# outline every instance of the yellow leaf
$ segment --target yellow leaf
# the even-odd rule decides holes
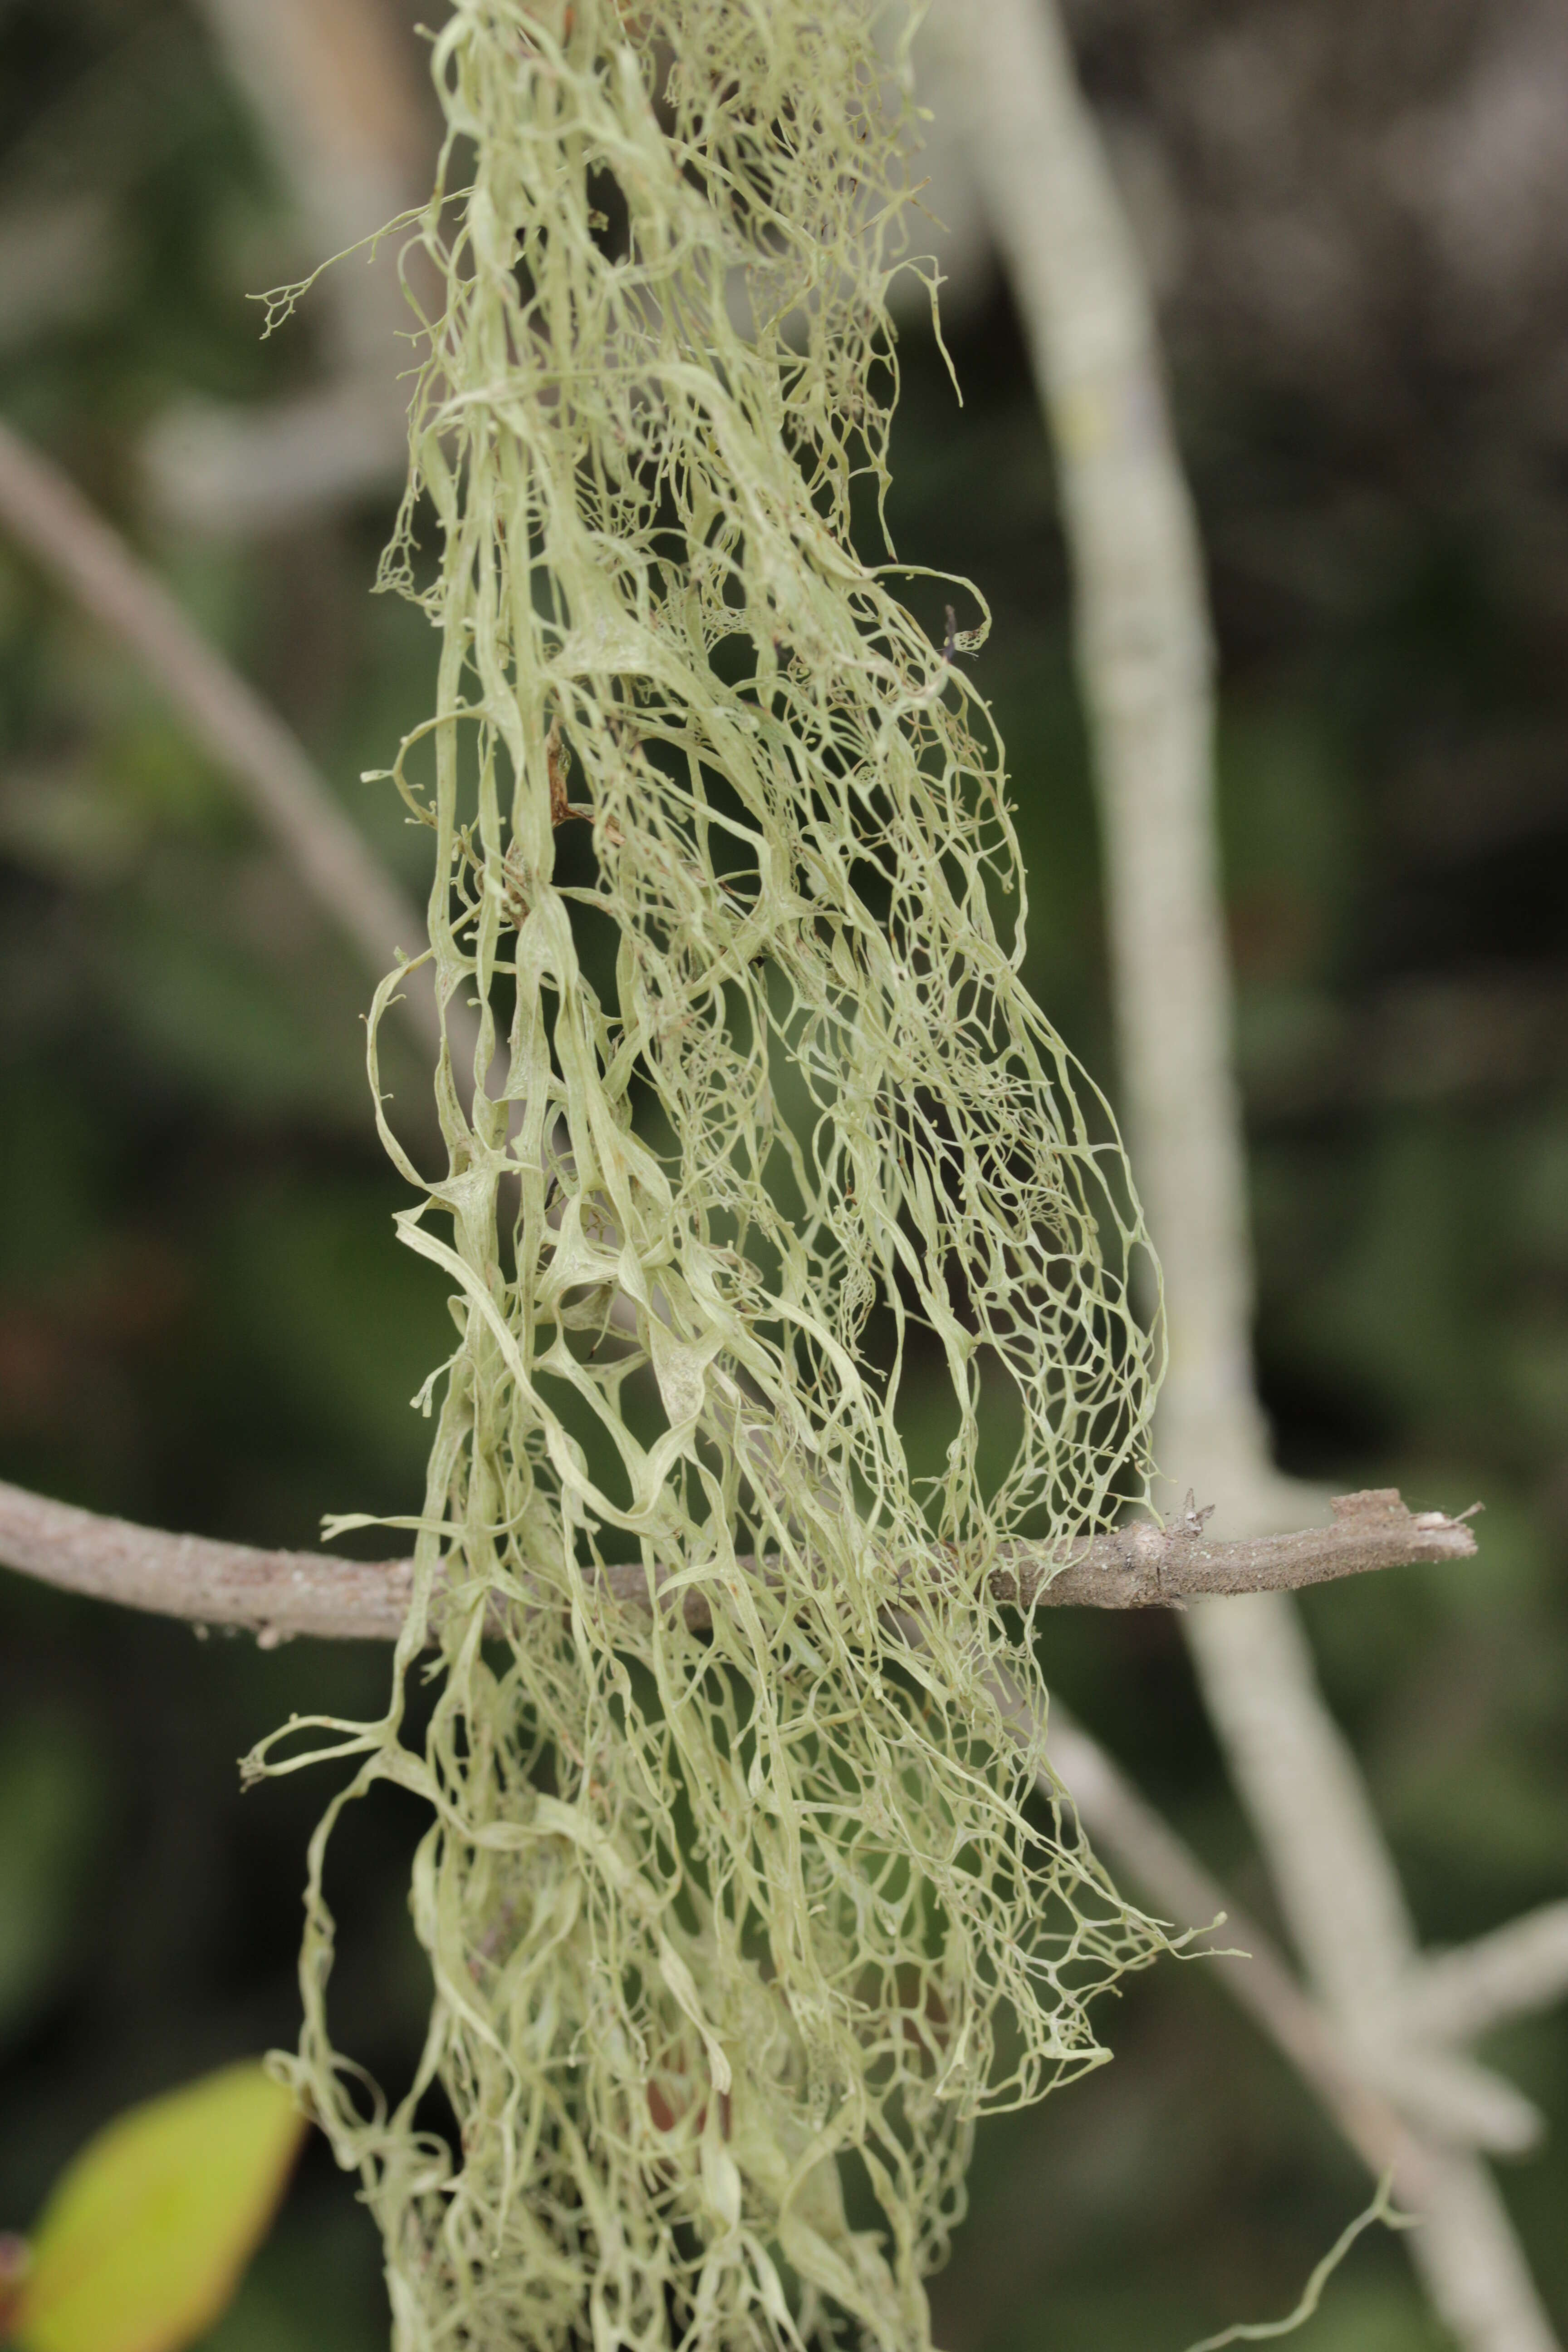
[[[223,2310],[277,2205],[305,2126],[289,2093],[267,2076],[258,2063],[246,2060],[141,2105],[114,2119],[79,2154],[55,2187],[33,2241],[32,2260],[10,2321],[20,2352],[176,2352],[210,2326]]]

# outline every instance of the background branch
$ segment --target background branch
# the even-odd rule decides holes
[[[1556,2000],[1568,1991],[1568,1901],[1545,1906],[1468,1945],[1423,1958],[1402,1993],[1408,2012],[1420,2032],[1437,2042],[1468,2042],[1512,2018]]]
[[[1160,1450],[1215,1496],[1226,1531],[1255,1534],[1302,1516],[1305,1494],[1274,1473],[1251,1370],[1252,1282],[1242,1134],[1230,1054],[1231,999],[1216,866],[1210,638],[1195,520],[1176,456],[1144,274],[1052,0],[964,0],[949,68],[963,78],[970,156],[1011,281],[1055,443],[1074,581],[1076,637],[1103,814],[1113,970],[1127,1124],[1153,1239],[1163,1259],[1171,1358],[1160,1425]],[[1470,2352],[1548,2352],[1555,2337],[1489,2175],[1467,2147],[1519,2144],[1535,2120],[1512,2087],[1468,2064],[1457,2071],[1401,2000],[1418,1963],[1414,1927],[1352,1753],[1323,1704],[1290,1601],[1270,1593],[1194,1611],[1186,1622],[1204,1695],[1264,1848],[1297,1948],[1364,2083],[1394,2097],[1426,2137],[1428,2227],[1412,2234],[1412,2253],[1436,2309]]]
[[[427,194],[437,135],[419,45],[385,0],[196,0],[231,77],[247,100],[300,217],[311,259],[346,252]],[[326,321],[328,380],[302,394],[247,407],[180,398],[154,424],[142,451],[147,479],[162,511],[187,526],[226,531],[274,530],[279,521],[400,484],[406,468],[406,417],[396,338],[409,324],[395,236],[374,253],[356,253],[327,274],[316,310]]]
[[[334,925],[355,946],[377,975],[422,949],[426,930],[422,915],[385,872],[288,728],[194,627],[163,583],[141,562],[59,469],[0,421],[0,528],[132,655],[237,790]],[[440,1025],[430,982],[422,973],[412,976],[400,1001],[424,1047],[439,1041]]]
[[[1427,2249],[1422,2265],[1441,2314],[1462,2343],[1500,2342],[1500,2328],[1531,2326],[1533,2292],[1505,2210],[1485,2168],[1466,2154],[1417,2134],[1341,2040],[1331,2021],[1300,1986],[1282,1956],[1094,1741],[1053,1700],[1050,1730],[1051,1757],[1097,1849],[1178,1927],[1205,1929],[1223,1917],[1225,1940],[1236,1949],[1215,1953],[1201,1963],[1284,2054],[1373,2174],[1392,2173],[1400,2204],[1429,2217],[1417,2240]],[[1512,2284],[1522,2275],[1527,2293],[1521,2296]],[[1445,2233],[1439,2249],[1431,2244],[1439,2227]]]
[[[1049,1757],[1098,1852],[1175,1927],[1205,1932],[1222,1924],[1225,1946],[1203,1958],[1203,1973],[1215,1972],[1226,1992],[1248,2012],[1309,2084],[1375,2178],[1393,2170],[1397,2198],[1416,2210],[1424,2206],[1429,2184],[1426,2154],[1392,2104],[1366,2084],[1338,2044],[1331,2025],[1295,1979],[1285,1958],[1081,1726],[1053,1697],[1049,1723]],[[1042,1777],[1042,1794],[1056,1794],[1047,1779]]]

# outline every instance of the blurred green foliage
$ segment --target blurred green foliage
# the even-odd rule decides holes
[[[25,2352],[181,2352],[222,2315],[257,2242],[271,2221],[308,2126],[290,2089],[271,2079],[258,2061],[241,2060],[111,2117],[70,2163],[52,2189],[30,2239],[18,2286],[0,2315],[0,2337]]]
[[[95,1842],[101,1778],[84,1730],[47,1716],[19,1710],[0,1733],[0,2035],[7,2037],[22,2029],[47,1994],[55,1953],[67,1933]]]
[[[1511,495],[1345,445],[1342,426],[1230,363],[1182,364],[1176,388],[1212,558],[1226,679],[1221,753],[1226,879],[1254,1173],[1265,1391],[1288,1465],[1343,1486],[1397,1481],[1417,1507],[1488,1505],[1475,1567],[1409,1570],[1312,1596],[1308,1613],[1329,1693],[1363,1754],[1425,1935],[1452,1942],[1563,1892],[1568,1815],[1568,668],[1560,658],[1568,567],[1515,562]],[[448,1341],[440,1283],[392,1241],[400,1190],[374,1141],[362,1068],[365,979],[140,679],[8,550],[0,545],[0,1475],[135,1518],[260,1541],[310,1543],[325,1510],[415,1506],[426,1430],[406,1402]],[[0,343],[0,409],[46,444],[161,566],[205,628],[290,719],[384,852],[417,886],[421,849],[378,790],[359,785],[428,698],[434,647],[417,614],[366,593],[389,513],[371,504],[247,544],[179,545],[139,512],[136,440],[176,393],[263,402],[312,377],[311,315],[264,347],[245,295],[295,270],[300,236],[194,14],[158,0],[12,0],[0,10],[0,243],[22,200],[72,186],[102,196],[101,252],[45,323]],[[245,2049],[291,2041],[302,1849],[325,1790],[295,1780],[240,1801],[234,1759],[290,1710],[352,1713],[381,1704],[386,1658],[357,1648],[258,1651],[78,1602],[0,1577],[0,2222],[31,2214],[67,2155],[105,2113]],[[987,2126],[938,2321],[950,2352],[1139,2352],[1284,2307],[1364,2192],[1351,2163],[1283,2066],[1192,1967],[1141,1979],[1108,2022],[1117,2063],[1037,2113]],[[976,672],[1007,737],[1030,883],[1032,984],[1093,1071],[1111,1075],[1093,806],[1074,694],[1052,478],[1015,327],[998,295],[953,332],[964,410],[912,325],[891,519],[904,553],[977,578],[998,620]],[[1060,1616],[1046,1635],[1061,1690],[1249,1906],[1271,1913],[1170,1623]],[[223,2352],[370,2352],[386,2327],[373,2231],[320,2150],[212,2344]],[[347,2040],[385,2080],[407,2074],[426,2001],[404,1899],[416,1815],[388,1801],[346,1838],[333,1906],[352,1923],[333,1993]],[[1499,2037],[1494,2054],[1554,2119],[1557,2140],[1503,2178],[1546,2294],[1568,2326],[1568,2022],[1561,2011]],[[1396,2242],[1359,2242],[1304,2341],[1322,2352],[1411,2352],[1436,2342]],[[417,1134],[426,1082],[394,1043],[396,1112]]]

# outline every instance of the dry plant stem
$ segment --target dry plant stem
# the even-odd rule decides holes
[[[387,877],[287,728],[195,629],[168,591],[136,558],[63,474],[6,425],[0,424],[0,527],[132,653],[239,792],[334,924],[379,972],[422,948],[425,927],[421,915]],[[440,1035],[433,994],[426,984],[411,982],[402,1002],[425,1046]]]
[[[1398,2203],[1430,2219],[1416,2239],[1432,2298],[1461,2343],[1479,2343],[1531,2342],[1531,2330],[1547,2326],[1520,2259],[1510,2223],[1488,2170],[1471,2157],[1424,2139],[1410,2129],[1394,2105],[1368,2082],[1321,2011],[1301,1990],[1283,1958],[1093,1740],[1053,1703],[1050,1757],[1099,1850],[1179,1925],[1205,1928],[1225,1914],[1225,1939],[1239,1950],[1215,1954],[1201,1965],[1219,1970],[1224,1987],[1296,2068],[1370,2170],[1380,2177],[1392,2170]]]
[[[1429,2187],[1426,2154],[1391,2103],[1368,2087],[1345,2056],[1323,2014],[1300,1988],[1284,1958],[1096,1742],[1053,1699],[1050,1722],[1050,1759],[1097,1850],[1178,1927],[1203,1932],[1223,1921],[1223,1945],[1202,1961],[1204,1974],[1215,1970],[1225,1990],[1248,2013],[1301,2075],[1375,2178],[1392,2170],[1400,2203],[1421,2210]],[[1042,1794],[1056,1793],[1043,1781]]]
[[[1466,1947],[1424,1959],[1403,1993],[1409,2011],[1424,2032],[1437,2042],[1468,2041],[1515,2016],[1546,2005],[1568,1990],[1568,1901],[1549,1904]]]
[[[198,7],[256,114],[318,241],[332,251],[357,243],[424,194],[430,168],[435,132],[418,68],[420,48],[387,0],[198,0]],[[385,306],[380,304],[374,345],[343,355],[379,373],[386,371]],[[363,272],[334,279],[331,289],[342,308],[352,310],[370,281]]]
[[[394,1640],[402,1630],[411,1588],[411,1563],[399,1559],[364,1565],[322,1553],[271,1550],[151,1529],[80,1509],[0,1483],[0,1563],[65,1590],[205,1624],[230,1624],[258,1631],[268,1644],[296,1636]],[[1065,1568],[1043,1547],[1012,1546],[994,1573],[1001,1593],[1026,1605],[1180,1606],[1187,1594],[1248,1590],[1252,1581],[1311,1583],[1407,1561],[1468,1556],[1476,1549],[1468,1527],[1434,1513],[1412,1517],[1394,1495],[1341,1497],[1341,1515],[1330,1529],[1229,1545],[1145,1526],[1096,1537]],[[641,1566],[605,1570],[600,1584],[619,1604],[647,1607],[648,1581]],[[708,1625],[708,1602],[700,1585],[682,1596],[682,1614],[694,1631]],[[756,1573],[753,1557],[738,1562]]]
[[[1361,1815],[1375,1829],[1363,1782],[1348,1744],[1318,1695],[1310,1653],[1297,1615],[1268,1597],[1247,1597],[1207,1616],[1192,1641],[1205,1701],[1258,1831],[1295,1943],[1315,1986],[1371,2080],[1380,2083],[1434,2137],[1506,2153],[1520,2153],[1540,2137],[1541,2118],[1507,2082],[1425,2039],[1405,2004],[1405,1990],[1419,1968],[1418,1943],[1392,1862],[1379,1839],[1380,1870],[1352,1870],[1340,1860],[1351,1843],[1331,1835],[1338,1822]],[[1299,1819],[1309,1798],[1323,1809],[1305,1829]]]
[[[1026,334],[1057,450],[1074,583],[1074,625],[1107,833],[1122,1090],[1151,1230],[1158,1234],[1170,1318],[1163,1454],[1173,1462],[1204,1461],[1205,1496],[1214,1489],[1214,1458],[1233,1431],[1263,1435],[1252,1392],[1248,1334],[1252,1303],[1235,1088],[1228,1058],[1229,1003],[1211,821],[1211,653],[1195,520],[1173,441],[1142,270],[1094,125],[1079,100],[1060,23],[1045,0],[965,0],[956,25],[971,79],[969,149]]]
[[[435,140],[421,87],[418,45],[386,0],[198,0],[198,6],[282,172],[314,255],[347,252],[423,196]],[[142,457],[154,496],[163,510],[192,527],[229,530],[273,529],[279,517],[331,506],[400,479],[406,458],[406,424],[395,337],[408,322],[395,237],[375,255],[358,254],[331,274],[322,290],[331,376],[309,392],[247,408],[180,399],[153,425]]]
[[[1272,1471],[1250,1368],[1251,1269],[1213,811],[1211,657],[1198,540],[1168,417],[1154,321],[1129,227],[1051,0],[967,0],[963,18],[973,162],[1009,270],[1056,440],[1075,579],[1078,645],[1105,821],[1112,946],[1128,1128],[1164,1276],[1171,1360],[1160,1428],[1162,1452],[1200,1477],[1229,1529],[1251,1534],[1301,1512],[1304,1498]],[[1350,1749],[1323,1706],[1289,1601],[1276,1592],[1193,1612],[1187,1627],[1206,1698],[1273,1870],[1292,1931],[1356,2065],[1461,2139],[1520,2132],[1518,2095],[1416,2038],[1397,2003],[1417,1959],[1402,1892]],[[1555,2339],[1489,2176],[1478,2159],[1428,2138],[1427,2228],[1413,2235],[1412,2252],[1436,2307],[1468,2352],[1546,2352]]]

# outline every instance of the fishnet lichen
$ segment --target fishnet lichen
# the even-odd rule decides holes
[[[959,2211],[972,2122],[1098,2063],[1086,1998],[1157,1941],[1035,1791],[1046,1708],[1032,1632],[989,1598],[993,1548],[1025,1527],[1067,1538],[1145,1489],[1152,1352],[1126,1296],[1142,1229],[1111,1123],[1026,991],[993,908],[1020,885],[997,741],[967,679],[851,545],[851,504],[885,489],[895,358],[887,313],[912,119],[900,49],[879,58],[872,0],[458,1],[433,52],[448,131],[440,190],[416,239],[445,289],[413,399],[413,478],[384,576],[423,602],[442,635],[437,712],[402,746],[395,781],[437,841],[429,948],[443,1008],[478,1007],[472,1069],[437,1071],[447,1171],[423,1178],[376,1107],[388,1149],[421,1196],[401,1234],[451,1278],[459,1345],[423,1395],[441,1394],[408,1621],[384,1720],[328,1725],[310,1752],[359,1759],[311,1847],[300,2077],[384,2229],[398,2346],[716,2347],[847,2335],[906,2352],[930,2340],[923,2286]],[[344,1804],[387,1780],[429,1804],[411,1897],[436,1995],[418,2077],[393,2113],[356,2103],[327,2029],[326,1841]],[[910,1389],[947,1387],[945,1466],[920,1488],[900,1432]],[[433,1643],[439,1684],[425,1732],[405,1724],[405,1682]],[[977,1477],[982,1416],[1022,1433],[989,1494]],[[592,824],[587,881],[556,878],[578,813]],[[421,499],[438,528],[437,575],[416,586]],[[599,1570],[640,1562],[645,1606],[616,1601]],[[253,1768],[297,1769],[296,1725]],[[438,2084],[456,2131],[421,2128]]]

